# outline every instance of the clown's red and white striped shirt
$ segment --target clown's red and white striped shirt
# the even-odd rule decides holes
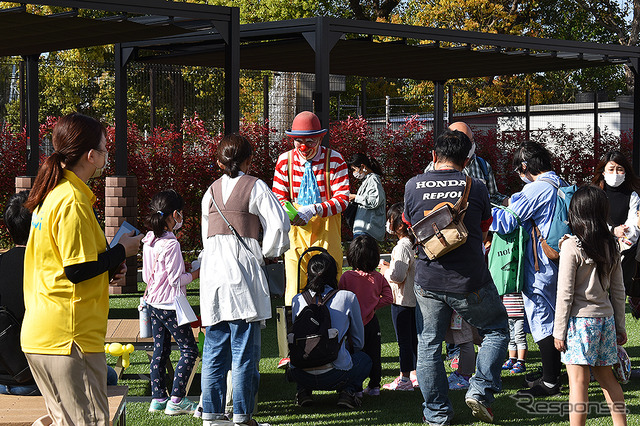
[[[321,209],[317,216],[326,217],[341,213],[347,206],[349,199],[349,191],[348,168],[340,153],[331,149],[329,169],[329,178],[332,198],[327,201],[327,195],[325,181],[325,160],[328,148],[321,146],[319,152],[312,161],[312,169],[316,178],[322,200]],[[306,160],[297,150],[293,149],[280,155],[276,164],[272,190],[282,204],[287,201],[294,202],[297,198]],[[290,200],[288,173],[288,157],[290,151],[292,156],[292,175],[294,200]]]

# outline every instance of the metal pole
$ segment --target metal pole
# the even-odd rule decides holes
[[[39,143],[39,122],[38,118],[39,108],[39,83],[38,66],[39,54],[24,56],[23,58],[26,62],[26,125],[27,147],[27,160],[26,176],[36,176],[38,171],[39,165],[40,144]]]
[[[121,44],[117,43],[114,50],[115,56],[115,176],[126,176],[128,171],[127,156],[127,81],[126,66],[133,51],[131,48],[122,48]]]
[[[390,97],[391,96],[387,95],[385,97],[385,121],[387,125],[390,123]]]
[[[530,106],[531,100],[531,94],[530,89],[526,89],[526,95],[525,116],[525,126],[526,140],[529,141],[530,139],[530,129],[531,131],[530,125],[531,113],[530,109],[531,105]]]
[[[599,158],[600,145],[599,120],[599,113],[598,92],[594,90],[594,159],[596,162]]]
[[[20,123],[20,130],[24,129],[26,125],[26,98],[25,75],[25,62],[23,59],[19,64],[19,85]]]
[[[449,84],[451,85],[448,85],[447,98],[447,102],[448,124],[451,125],[454,121],[454,116],[453,95],[453,84]]]
[[[269,119],[269,76],[264,74],[263,79],[263,120],[265,124],[268,123]]]
[[[362,99],[361,106],[361,114],[362,118],[366,120],[367,118],[367,80],[363,79],[361,83],[361,95]]]
[[[315,112],[324,128],[329,128],[330,118],[329,112],[330,100],[330,84],[329,80],[330,66],[330,51],[332,47],[328,39],[329,35],[329,26],[327,21],[321,17],[316,17],[316,23],[315,46],[315,81],[314,104]],[[329,146],[329,134],[326,134],[323,141],[324,146]]]
[[[225,47],[225,98],[224,102],[225,112],[225,134],[235,133],[239,130],[240,112],[239,98],[240,50],[240,37],[239,8],[232,6]]]
[[[149,69],[150,75],[150,79],[149,83],[150,87],[150,126],[151,130],[156,129],[156,70],[154,66]]]
[[[633,168],[637,176],[640,172],[640,75],[636,67],[632,67],[634,75],[633,107],[633,126],[632,133],[633,141],[632,156]]]
[[[434,141],[444,130],[444,81],[434,81],[434,122],[433,126],[434,134]]]

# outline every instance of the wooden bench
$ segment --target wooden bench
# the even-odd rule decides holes
[[[138,319],[109,319],[108,322],[105,343],[111,343],[132,344],[135,350],[145,350],[150,361],[152,359],[153,349],[153,338],[144,338],[140,337],[140,328]],[[187,383],[186,390],[188,396],[189,390],[195,377],[196,371],[201,360],[199,356],[194,367]],[[123,373],[122,356],[117,359],[115,370],[120,379]],[[172,382],[174,375],[174,369],[169,359],[166,365],[169,379],[170,378]],[[192,328],[197,343],[198,340],[198,334],[200,330],[197,328]],[[172,337],[172,349],[177,349],[177,345]]]
[[[39,418],[47,414],[44,398],[41,396],[26,396],[0,395],[0,425],[11,425],[30,426]],[[128,386],[107,386],[107,392],[108,396],[110,425],[117,426],[122,426],[126,425],[126,397],[128,390]]]

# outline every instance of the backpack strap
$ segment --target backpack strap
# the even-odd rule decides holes
[[[315,300],[311,295],[310,290],[306,290],[301,293],[307,304],[308,305],[315,304],[319,306],[325,305],[333,296],[339,292],[339,289],[334,289],[329,292],[322,298],[318,300],[319,298],[317,294]]]
[[[336,295],[339,291],[339,289],[334,289],[327,293],[320,303],[322,305],[326,305],[332,297]]]

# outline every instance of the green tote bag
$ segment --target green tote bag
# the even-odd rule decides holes
[[[529,240],[529,236],[522,226],[519,217],[511,210],[505,207],[500,207],[516,217],[519,226],[509,234],[504,234],[494,233],[488,259],[488,266],[499,295],[514,293],[522,291],[524,283],[524,275],[525,263],[524,259],[525,243]]]

